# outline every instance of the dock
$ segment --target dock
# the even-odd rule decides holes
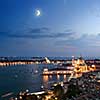
[[[72,70],[69,70],[65,68],[56,68],[48,70],[46,67],[43,72],[43,75],[70,75],[72,72]]]

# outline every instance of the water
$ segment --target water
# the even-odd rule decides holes
[[[44,76],[44,78],[41,74],[43,70],[44,67],[48,67],[50,70],[50,68],[54,68],[56,66],[52,65],[41,64],[39,65],[20,65],[14,66],[0,67],[0,97],[5,94],[11,92],[15,95],[19,93],[21,91],[25,91],[27,89],[31,92],[41,91],[42,90],[41,87],[43,84],[44,88],[49,88],[51,83],[55,82],[60,81],[66,80],[66,76],[58,76],[60,75],[56,76],[57,75],[51,76]],[[37,69],[38,73],[34,73]]]

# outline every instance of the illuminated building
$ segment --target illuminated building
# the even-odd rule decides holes
[[[95,65],[89,66],[85,63],[85,60],[81,57],[77,59],[76,60],[73,56],[72,62],[72,66],[74,66],[73,73],[72,71],[70,78],[69,76],[69,80],[72,78],[76,78],[82,76],[82,73],[90,72],[91,71],[95,71],[96,70],[96,66]]]

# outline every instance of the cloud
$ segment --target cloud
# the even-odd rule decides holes
[[[61,39],[56,41],[55,44],[55,45],[60,46],[66,46],[64,47],[69,46],[71,49],[71,47],[80,49],[87,48],[89,45],[89,47],[92,46],[93,41],[95,44],[95,41],[98,41],[95,39],[95,35],[94,37],[90,35],[86,34],[83,34],[73,33],[71,36],[70,35],[68,40],[63,39],[62,41]],[[96,42],[96,44],[97,44],[97,43]],[[99,44],[99,43],[98,42],[98,44]]]
[[[0,37],[16,38],[22,39],[20,38],[27,39],[56,39],[65,40],[66,42],[66,40],[74,42],[76,40],[78,40],[79,42],[80,39],[85,40],[89,37],[92,37],[87,35],[89,34],[83,34],[75,32],[74,32],[70,29],[68,29],[62,32],[52,32],[50,28],[46,27],[41,27],[39,28],[33,28],[32,30],[32,28],[22,31],[10,32],[12,31],[4,32],[0,32]],[[97,35],[100,36],[100,34]]]
[[[98,36],[100,36],[100,33],[98,33]]]
[[[34,39],[47,38],[68,38],[73,34],[71,33],[51,33],[47,34],[10,34],[7,36],[14,38],[29,38]]]
[[[61,39],[68,39],[66,40],[71,39],[76,39],[76,33],[71,31],[72,30],[68,31],[70,30],[63,32],[51,32],[51,30],[50,29],[46,27],[41,27],[43,28],[35,28],[31,29],[33,28],[26,30],[28,31],[19,31],[18,33],[18,31],[14,33],[12,32],[3,32],[5,33],[0,36],[3,36],[11,38],[19,38],[30,39],[28,38],[33,39],[38,39],[45,38],[49,39],[50,38],[54,39],[57,38],[55,39],[61,38],[59,39],[63,38]]]
[[[36,28],[32,29],[32,27],[29,31],[29,33],[44,33],[50,31],[50,29],[46,27],[41,27],[43,28]]]
[[[0,36],[6,36],[11,33],[9,32],[11,31],[3,31],[5,32],[1,31],[0,34]]]
[[[8,38],[11,33],[11,31],[3,31],[5,32],[1,31],[0,34],[0,39],[2,39],[6,38],[4,39]]]

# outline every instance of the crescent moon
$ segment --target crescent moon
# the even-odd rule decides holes
[[[40,10],[36,10],[36,16],[40,16],[41,14]]]

